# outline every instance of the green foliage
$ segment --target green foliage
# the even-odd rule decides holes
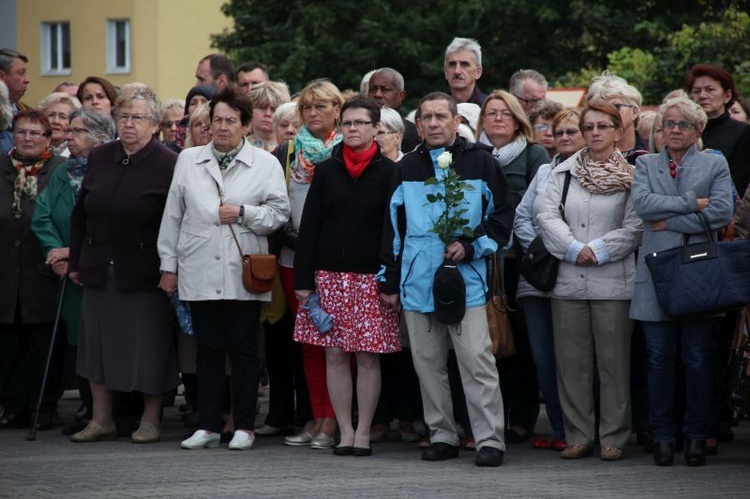
[[[444,205],[443,211],[430,232],[436,233],[446,248],[456,240],[459,235],[473,239],[473,229],[467,226],[469,220],[463,216],[469,209],[460,207],[465,204],[465,192],[474,191],[474,186],[462,180],[459,174],[452,168],[448,168],[442,180],[432,177],[428,178],[423,184],[428,185],[436,185],[440,184],[444,187],[442,192],[438,191],[433,194],[427,194],[426,198],[429,204],[440,203]]]
[[[739,76],[745,79],[748,44],[745,8],[727,9],[731,5],[743,5],[747,0],[644,0],[639,2],[616,0],[541,0],[531,3],[524,0],[462,0],[425,0],[418,2],[375,0],[364,2],[305,0],[229,0],[221,10],[234,19],[233,29],[213,37],[214,46],[229,54],[236,63],[257,59],[269,65],[272,78],[285,80],[295,92],[313,78],[328,77],[341,88],[358,89],[362,75],[373,68],[392,66],[404,75],[408,94],[407,107],[414,107],[419,97],[433,90],[447,90],[442,69],[445,48],[455,35],[478,39],[483,49],[482,89],[506,88],[511,74],[521,67],[538,69],[552,82],[569,86],[588,86],[592,76],[608,66],[644,89],[648,102],[656,102],[664,92],[680,84],[691,64],[700,61],[722,62],[731,71],[744,70]]]

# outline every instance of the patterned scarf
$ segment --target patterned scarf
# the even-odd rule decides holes
[[[219,151],[212,145],[212,151],[217,160],[219,164],[219,167],[222,172],[226,170],[232,163],[244,145],[245,143],[245,139],[243,136],[241,143],[236,147],[230,151],[226,153]]]
[[[41,153],[39,157],[31,160],[18,158],[17,151],[14,147],[10,155],[13,166],[17,169],[18,173],[14,183],[14,198],[12,204],[12,212],[19,215],[22,211],[21,204],[21,200],[24,195],[28,197],[30,201],[35,202],[37,195],[37,174],[47,160],[52,157],[52,153],[48,149]]]
[[[291,178],[294,182],[307,184],[311,183],[314,172],[315,164],[331,157],[333,147],[342,141],[342,135],[334,130],[329,134],[325,141],[319,140],[310,133],[306,126],[303,125],[300,129],[294,140],[294,149],[296,154],[296,158],[292,164]]]
[[[76,158],[71,157],[67,162],[67,172],[71,188],[73,189],[75,198],[77,199],[82,181],[87,168],[87,156]]]
[[[607,195],[622,191],[630,190],[634,175],[634,169],[623,157],[619,150],[615,148],[611,156],[603,161],[596,161],[591,158],[589,148],[585,147],[576,158],[576,164],[571,173],[587,191],[593,194],[600,194]]]

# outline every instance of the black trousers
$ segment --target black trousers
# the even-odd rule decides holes
[[[380,355],[381,373],[381,390],[377,408],[374,415],[373,424],[389,424],[394,418],[411,422],[423,420],[421,395],[419,381],[414,368],[410,349],[405,349],[396,353]]]
[[[22,323],[20,310],[17,310],[12,324],[0,324],[0,405],[4,405],[6,412],[24,415],[31,415],[39,394],[52,335],[53,325],[49,323],[35,324]],[[44,397],[42,402],[41,413],[48,414],[54,412],[60,394],[64,353],[64,339],[66,335],[62,322],[57,338],[61,347],[54,350]]]
[[[282,429],[288,425],[302,426],[312,418],[308,392],[304,372],[302,360],[302,344],[293,341],[294,315],[289,309],[276,324],[265,323],[265,350],[270,389],[269,400],[269,412],[264,424]]]
[[[194,330],[197,342],[197,394],[200,401],[199,410],[200,428],[217,433],[222,429],[222,404],[224,389],[226,355],[230,359],[232,374],[231,386],[235,425],[236,429],[253,431],[255,422],[259,369],[257,340],[260,317],[260,302],[255,301],[216,300],[190,302]]]

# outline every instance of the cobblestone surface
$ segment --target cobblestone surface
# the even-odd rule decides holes
[[[504,466],[497,468],[478,468],[474,466],[474,452],[462,451],[458,459],[435,463],[421,461],[416,445],[398,442],[396,433],[391,433],[391,440],[373,445],[374,455],[368,458],[338,457],[327,451],[283,446],[281,437],[258,437],[252,451],[229,452],[224,444],[217,449],[187,451],[179,448],[179,443],[187,431],[182,425],[176,407],[165,410],[164,430],[161,443],[137,446],[124,437],[117,441],[74,445],[56,429],[38,433],[36,441],[26,442],[27,430],[0,430],[0,497],[31,498],[259,497],[281,498],[382,497],[449,497],[472,498],[501,497],[526,498],[662,498],[745,498],[750,497],[750,421],[743,421],[734,430],[737,436],[734,442],[721,444],[719,456],[709,458],[707,467],[687,468],[678,454],[672,468],[655,468],[650,454],[644,454],[638,446],[630,445],[622,462],[605,463],[595,457],[574,461],[562,461],[556,452],[531,449],[529,444],[509,445]],[[78,403],[72,391],[60,403],[62,417],[70,421]]]

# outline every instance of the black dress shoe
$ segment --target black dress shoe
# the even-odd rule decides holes
[[[29,425],[28,419],[18,414],[10,412],[11,413],[5,412],[0,421],[0,429],[13,429],[24,428]]]
[[[654,463],[658,466],[672,466],[674,462],[674,446],[672,443],[664,442],[653,443],[654,447]]]
[[[372,448],[368,447],[369,448],[357,447],[353,447],[352,450],[352,455],[356,457],[362,457],[371,456],[372,454]]]
[[[353,447],[351,446],[337,446],[339,447],[334,447],[333,452],[334,455],[339,456],[348,456],[353,454]]]
[[[638,430],[636,433],[636,440],[637,444],[642,445],[645,453],[650,453],[655,451],[656,445],[653,439],[653,431],[646,429],[644,430]]]
[[[705,442],[702,440],[686,440],[686,447],[684,455],[686,464],[689,466],[701,466],[705,465],[706,458],[705,447]]]
[[[486,446],[479,449],[479,450],[475,459],[476,466],[485,467],[497,467],[502,465],[504,458],[504,453],[502,450],[492,447]]]
[[[459,448],[456,446],[441,442],[437,442],[431,444],[428,448],[423,451],[421,458],[426,461],[441,461],[449,459],[457,458],[459,454]]]

